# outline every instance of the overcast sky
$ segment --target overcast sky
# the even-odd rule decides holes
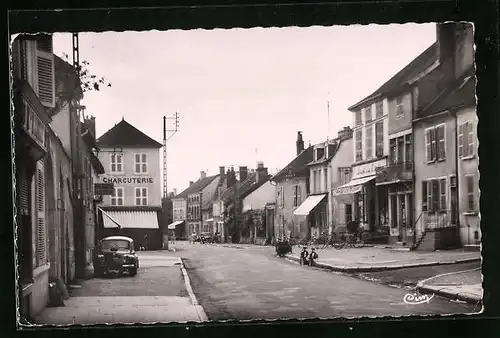
[[[371,93],[433,43],[436,37],[434,24],[406,24],[402,25],[361,25],[299,28],[259,28],[251,29],[85,33],[79,34],[80,60],[89,61],[91,73],[108,78],[113,85],[98,92],[88,92],[82,102],[87,108],[87,113],[95,116],[98,137],[118,123],[122,118],[161,143],[163,136],[162,116],[172,116],[177,111],[180,115],[180,131],[168,141],[168,191],[177,188],[178,193],[188,186],[188,182],[197,180],[202,170],[206,170],[209,175],[218,173],[218,165],[256,167],[257,160],[262,161],[272,174],[284,166],[295,157],[295,144],[297,131],[302,131],[306,142],[317,143],[326,139],[328,131],[332,137],[344,126],[351,125],[352,117],[347,108]],[[56,55],[69,54],[71,59],[71,34],[61,33],[54,36],[54,47]],[[328,129],[327,101],[330,101],[330,121]]]

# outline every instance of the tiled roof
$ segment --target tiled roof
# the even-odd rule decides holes
[[[356,109],[372,100],[385,95],[403,85],[419,74],[423,72],[437,61],[438,61],[438,44],[434,43],[424,51],[411,62],[374,92],[362,100],[347,109],[351,111]]]
[[[286,175],[290,174],[294,176],[307,176],[308,172],[307,164],[313,160],[313,146],[309,146],[308,148],[303,151],[297,156],[287,165],[270,179],[273,181],[280,181],[284,179]]]
[[[134,127],[123,119],[117,124],[100,137],[97,141],[99,147],[114,147],[137,148],[161,148],[162,144],[156,141]]]
[[[256,181],[256,174],[254,171],[253,173],[249,173],[247,177],[244,181],[236,183],[236,184],[227,189],[222,192],[220,197],[219,199],[224,201],[229,199],[233,197],[235,193],[235,189],[237,189],[237,193],[240,198],[250,189],[251,189],[253,185]]]
[[[258,183],[255,183],[249,187],[249,189],[244,192],[244,193],[240,195],[240,198],[244,198],[248,196],[256,190],[262,186],[269,181],[269,180],[272,176],[273,175],[268,175],[266,179]]]
[[[220,176],[218,175],[214,175],[212,176],[208,176],[202,179],[200,179],[195,182],[179,194],[173,198],[184,198],[188,197],[188,195],[199,192],[212,182],[212,181],[218,177]]]
[[[475,86],[476,84],[475,77],[472,70],[471,70],[465,74],[465,75],[455,82],[448,88],[443,91],[426,107],[418,113],[418,118],[427,117],[447,110],[464,106],[473,106],[476,104],[475,93]]]

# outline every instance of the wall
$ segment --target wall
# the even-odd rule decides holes
[[[116,178],[152,178],[152,183],[115,183],[115,187],[124,187],[124,206],[135,206],[135,187],[148,187],[148,205],[151,206],[161,207],[162,187],[160,183],[160,163],[159,150],[154,148],[127,148],[123,149],[124,161],[124,174],[111,174],[110,156],[113,150],[110,148],[102,148],[99,153],[98,157],[104,167],[106,174],[101,175],[100,182],[104,182],[103,179]],[[135,157],[135,153],[147,153],[148,174],[134,174]],[[111,196],[104,196],[103,201],[103,205],[111,205]]]
[[[458,78],[461,74],[474,64],[474,35],[473,31],[472,24],[465,24],[464,27],[466,29],[461,29],[457,35],[457,47],[455,51],[455,73]]]
[[[276,196],[275,219],[275,234],[277,237],[279,233],[278,229],[284,225],[285,236],[287,236],[287,231],[292,231],[293,236],[305,237],[308,231],[307,216],[299,216],[293,215],[294,210],[307,198],[307,179],[305,178],[295,178],[291,179],[287,182],[285,181],[277,182],[275,196]],[[293,205],[293,189],[295,185],[299,185],[301,189],[301,200],[296,208]],[[284,189],[284,206],[282,209],[280,203],[277,197],[278,195],[278,191],[282,185]],[[284,216],[285,223],[283,224],[281,220],[281,216]]]
[[[329,218],[331,225],[331,231],[341,224],[346,222],[343,221],[344,211],[343,207],[344,203],[337,198],[331,196],[332,189],[341,185],[341,180],[339,168],[342,167],[349,166],[354,160],[352,151],[351,150],[353,146],[353,138],[342,140],[334,157],[330,161],[329,165],[331,174],[330,176],[331,184],[330,182],[329,207]]]
[[[412,118],[412,94],[408,92],[407,93],[401,94],[403,110],[404,110],[404,115],[400,117],[397,116],[397,97],[391,98],[389,101],[388,130],[386,131],[389,135],[411,128]]]
[[[187,203],[186,199],[172,199],[173,209],[173,220],[176,221],[181,221],[186,220],[187,214]]]
[[[421,182],[425,180],[436,178],[442,178],[446,177],[447,181],[446,185],[447,189],[447,199],[448,211],[450,208],[450,202],[449,189],[450,175],[455,172],[455,157],[456,153],[455,148],[455,119],[449,115],[441,115],[430,119],[417,122],[414,127],[414,140],[413,144],[414,150],[415,182],[414,190],[415,194],[414,202],[415,204],[415,211],[414,220],[418,219],[422,210],[422,189]],[[425,129],[445,122],[445,139],[446,159],[443,161],[436,161],[430,164],[426,163],[425,138]],[[422,216],[416,226],[417,237],[420,235],[423,229]]]
[[[244,198],[243,203],[243,212],[250,210],[263,210],[267,203],[275,202],[276,191],[276,187],[272,185],[270,181],[266,181],[263,185],[246,197]]]
[[[366,123],[365,114],[365,108],[361,108],[361,124],[356,126],[355,121],[355,117],[356,113],[352,111],[353,123],[353,143],[352,147],[353,157],[353,162],[356,161],[356,131],[361,130],[362,132],[362,161],[366,161],[366,128],[372,128],[372,147],[373,153],[372,158],[375,158],[376,143],[375,142],[375,124],[380,121],[383,121],[384,129],[383,133],[384,141],[384,151],[383,155],[387,155],[389,151],[389,141],[387,136],[388,134],[389,123],[388,119],[389,105],[389,101],[385,97],[383,100],[383,114],[380,118],[376,118],[376,103],[371,104],[372,114],[372,121]]]
[[[481,239],[481,233],[479,215],[479,199],[480,195],[478,183],[479,183],[478,158],[477,145],[478,145],[477,134],[478,133],[474,132],[474,153],[472,158],[462,159],[458,160],[458,167],[459,173],[458,178],[459,200],[460,234],[462,245],[472,244],[476,244],[476,240],[474,237],[474,232],[477,231],[479,236],[478,241]],[[467,207],[467,196],[466,175],[475,175],[474,190],[475,188],[475,205],[477,209],[475,213],[468,212]],[[474,122],[473,130],[476,131],[478,118],[474,108],[467,108],[458,112],[458,121],[459,125],[466,121]]]
[[[65,104],[57,114],[52,117],[52,121],[50,123],[51,128],[60,140],[64,149],[67,154],[71,154],[71,139],[70,118],[70,114],[69,105]]]
[[[201,204],[203,205],[204,204],[212,199],[217,190],[217,188],[220,182],[220,176],[218,176],[210,182],[206,187],[202,189],[202,200]]]

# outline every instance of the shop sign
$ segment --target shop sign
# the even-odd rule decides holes
[[[102,179],[102,183],[125,184],[153,184],[153,178],[151,177],[103,177]]]
[[[376,169],[380,167],[384,167],[387,166],[387,160],[386,158],[368,163],[363,164],[352,167],[352,178],[350,179],[355,179],[363,177],[375,175],[376,173]]]

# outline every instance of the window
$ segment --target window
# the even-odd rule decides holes
[[[469,120],[459,126],[458,141],[458,149],[460,158],[466,158],[470,157],[474,155],[474,136],[473,125]]]
[[[384,115],[383,102],[384,101],[380,101],[376,103],[376,118],[382,117]]]
[[[326,168],[324,168],[324,190],[322,191],[327,192],[328,190],[328,169]]]
[[[279,187],[278,196],[279,206],[280,208],[284,208],[284,187],[282,186]]]
[[[412,136],[413,135],[409,134],[405,136],[405,163],[407,163],[408,164],[413,162],[412,143]]]
[[[320,170],[316,170],[316,178],[315,187],[315,191],[317,194],[320,190],[321,192],[321,184],[320,186],[321,180],[321,172]]]
[[[355,135],[356,149],[355,147],[356,153],[356,161],[361,161],[362,159],[362,132],[363,131],[359,130],[357,131],[356,131]]]
[[[362,124],[361,117],[361,110],[359,110],[355,112],[355,126],[358,126]]]
[[[404,161],[404,154],[405,142],[404,137],[398,137],[397,140],[397,163],[403,163]]]
[[[436,160],[445,160],[446,156],[445,141],[445,126],[446,125],[442,124],[437,126],[426,129],[425,132],[426,157],[427,162],[432,162]]]
[[[325,148],[320,147],[322,148],[317,148],[316,151],[316,160],[318,160],[322,159],[325,154]]]
[[[404,113],[403,98],[402,96],[398,96],[396,99],[396,116],[397,118],[401,118],[404,117]]]
[[[111,173],[123,173],[123,154],[121,153],[113,153],[111,154],[110,155],[110,169]]]
[[[476,178],[472,175],[468,175],[464,177],[466,178],[467,203],[467,211],[471,212],[476,211],[475,194],[474,190],[475,186],[474,178]]]
[[[397,154],[397,150],[396,146],[397,140],[398,139],[394,138],[389,141],[390,157],[390,163],[395,164],[398,162]]]
[[[299,185],[295,185],[294,188],[294,199],[293,206],[296,207],[300,205],[301,201],[301,187]]]
[[[376,153],[375,156],[378,157],[382,157],[384,153],[384,130],[383,121],[380,121],[375,124],[375,134],[376,142],[375,140],[376,146],[376,150],[375,148]]]
[[[365,123],[367,123],[371,121],[372,119],[372,115],[371,106],[367,106],[365,109]]]
[[[370,127],[366,128],[366,136],[365,134],[366,139],[365,154],[366,159],[371,159],[373,156],[373,142],[372,133],[373,131],[372,126],[368,126]]]
[[[37,222],[36,229],[37,227],[36,242],[36,266],[40,266],[46,264],[46,233],[45,210],[45,182],[43,161],[39,161],[37,164],[36,177],[36,217]]]
[[[148,203],[147,188],[145,187],[136,187],[135,190],[135,202],[136,206],[146,206]]]
[[[349,224],[352,220],[352,204],[345,204],[345,224]]]
[[[111,205],[116,206],[120,206],[124,205],[124,188],[122,187],[115,187],[113,194],[111,196]]]
[[[422,210],[425,211],[434,212],[438,211],[442,212],[447,210],[447,200],[446,179],[442,178],[443,179],[434,179],[422,182]]]
[[[138,174],[147,173],[147,154],[135,154],[135,173]]]

